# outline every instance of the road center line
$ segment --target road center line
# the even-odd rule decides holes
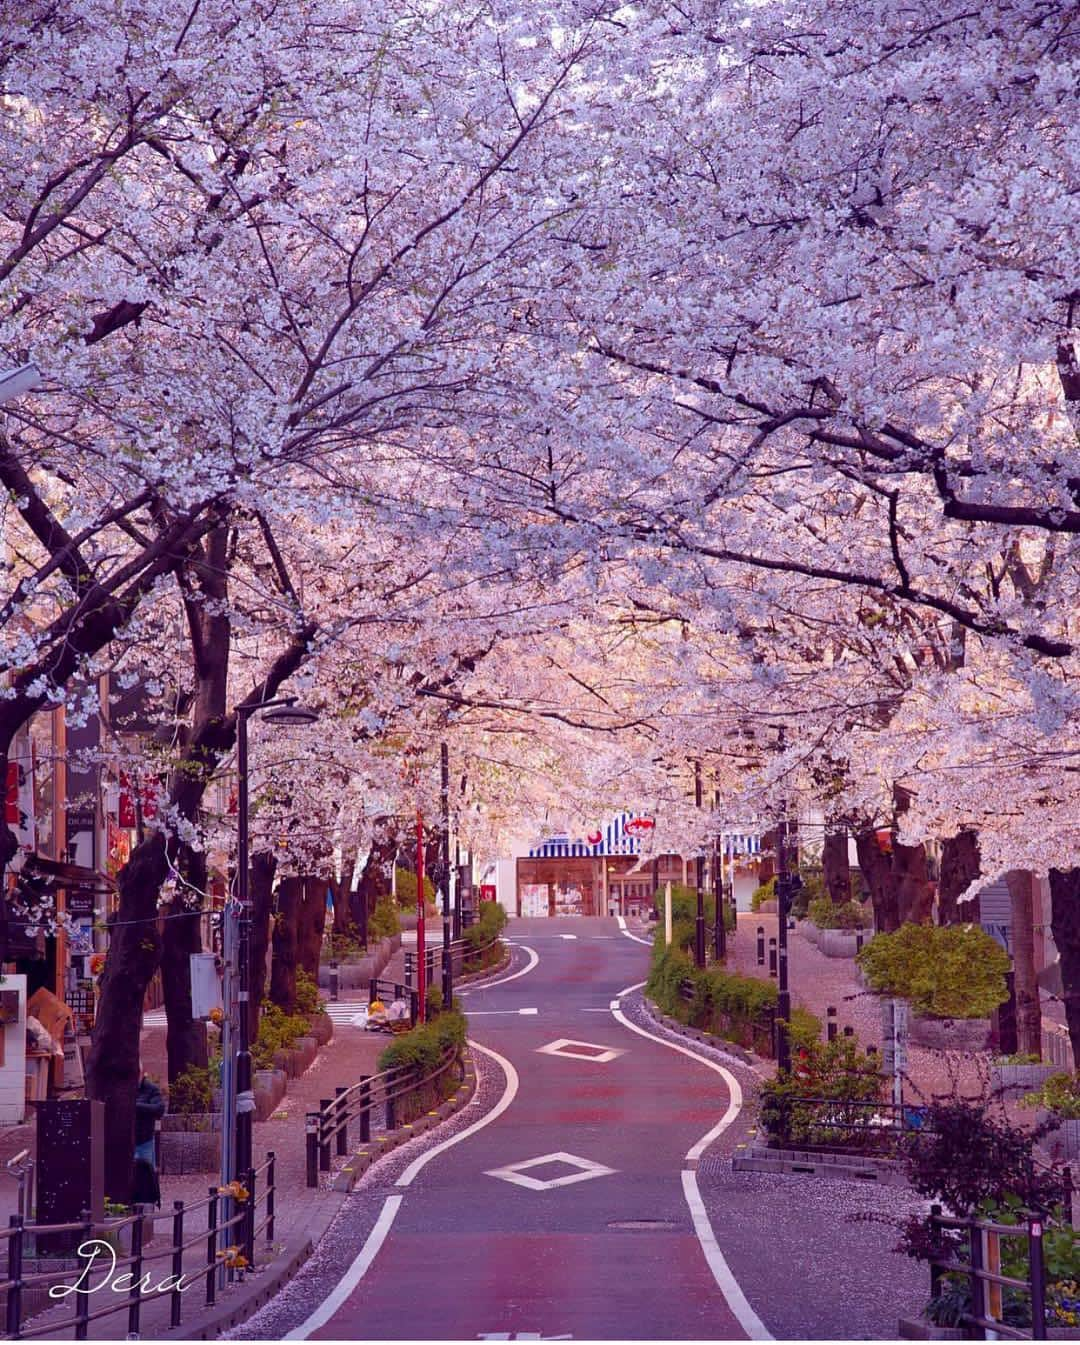
[[[285,1335],[286,1340],[306,1340],[329,1321],[354,1291],[373,1262],[388,1234],[399,1207],[403,1199],[402,1195],[391,1195],[386,1198],[379,1216],[358,1254],[338,1283],[322,1304],[297,1327]]]
[[[749,1303],[730,1269],[717,1242],[701,1197],[694,1169],[702,1153],[735,1120],[741,1109],[743,1098],[741,1087],[733,1074],[723,1066],[678,1044],[669,1041],[631,1022],[619,1007],[612,1005],[612,1016],[629,1030],[690,1058],[721,1075],[728,1087],[730,1098],[728,1107],[721,1120],[687,1150],[682,1177],[683,1191],[703,1254],[717,1284],[729,1307],[750,1339],[769,1340],[774,1339]],[[641,985],[619,992],[622,997]]]

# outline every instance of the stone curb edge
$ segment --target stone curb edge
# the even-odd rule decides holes
[[[370,1151],[359,1151],[335,1177],[331,1188],[324,1192],[325,1202],[308,1231],[287,1242],[266,1272],[252,1276],[239,1290],[176,1329],[162,1333],[161,1339],[194,1340],[217,1339],[227,1330],[247,1319],[268,1302],[310,1256],[336,1216],[356,1182],[374,1162],[408,1140],[427,1131],[455,1114],[472,1099],[476,1088],[476,1076],[471,1061],[465,1057],[465,1077],[452,1097],[431,1112],[378,1138],[384,1142],[373,1144]]]
[[[663,1013],[653,1002],[643,995],[642,1002],[646,1013],[658,1025],[663,1026],[677,1034],[732,1056],[749,1067],[756,1069],[767,1063],[764,1058],[728,1040],[683,1024]]]
[[[462,985],[470,985],[474,982],[500,975],[510,964],[512,960],[512,948],[504,944],[504,952],[498,964],[490,968],[485,968],[456,977],[454,983],[455,990]]]

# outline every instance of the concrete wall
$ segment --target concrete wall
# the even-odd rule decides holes
[[[0,1068],[0,1125],[20,1124],[25,1117],[26,1073],[26,975],[8,974],[3,976],[0,988],[7,990],[18,990],[19,996],[18,1020],[5,1026],[3,1030],[3,1064]]]

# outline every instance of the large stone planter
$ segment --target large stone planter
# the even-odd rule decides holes
[[[309,1016],[309,1020],[311,1027],[311,1033],[320,1047],[328,1044],[333,1036],[333,1022],[326,1013],[317,1013]]]
[[[928,1340],[960,1340],[965,1338],[964,1328],[954,1328],[938,1326],[921,1317],[916,1319],[900,1318],[899,1323],[898,1338],[903,1339]]]
[[[1055,1066],[1043,1064],[991,1064],[992,1084],[995,1090],[1003,1092],[1010,1091],[1028,1092],[1038,1090],[1049,1076],[1058,1071]]]
[[[764,901],[759,905],[758,910],[753,914],[776,914],[778,910],[778,904],[776,898]]]
[[[167,1114],[161,1119],[160,1150],[161,1173],[165,1175],[181,1175],[219,1171],[221,1161],[221,1134],[222,1114],[218,1112],[191,1115]]]
[[[273,1059],[275,1071],[281,1071],[290,1079],[298,1078],[302,1073],[304,1068],[298,1051],[294,1048],[284,1048],[274,1052]]]
[[[853,958],[865,941],[865,936],[862,931],[835,929],[823,929],[818,931],[818,947],[825,956],[832,958]]]
[[[818,927],[808,920],[804,920],[798,923],[797,930],[810,944],[818,945],[821,932]]]
[[[909,1040],[911,1044],[929,1049],[973,1052],[984,1050],[988,1047],[992,1025],[988,1018],[965,1019],[935,1018],[913,1014],[909,1021]]]
[[[287,1090],[287,1077],[284,1071],[276,1069],[255,1071],[253,1077],[253,1088],[256,1105],[256,1120],[265,1121],[276,1111]]]
[[[314,1036],[307,1035],[297,1038],[293,1049],[299,1054],[301,1061],[300,1074],[304,1073],[314,1062],[318,1053],[318,1041]]]
[[[1072,1161],[1080,1159],[1080,1118],[1056,1120],[1056,1127],[1043,1138],[1041,1145],[1052,1161]],[[1041,1109],[1037,1114],[1039,1121],[1047,1120],[1053,1122],[1057,1118]]]

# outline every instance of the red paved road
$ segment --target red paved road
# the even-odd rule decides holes
[[[519,1086],[511,1105],[486,1128],[434,1158],[408,1187],[372,1192],[372,1199],[401,1196],[389,1234],[361,1280],[314,1336],[341,1339],[467,1339],[532,1335],[601,1339],[739,1339],[746,1334],[725,1300],[698,1240],[681,1184],[686,1152],[725,1114],[730,1099],[722,1077],[704,1065],[628,1030],[611,1013],[610,1000],[646,974],[648,949],[620,935],[614,920],[515,922],[512,936],[539,952],[540,962],[530,974],[468,996],[472,1039],[511,1061]],[[489,1172],[553,1154],[565,1154],[612,1171],[548,1189],[528,1189]],[[608,1062],[546,1054],[538,1049],[565,1037],[621,1053]],[[547,1182],[582,1170],[554,1160],[526,1170],[525,1176]],[[495,1061],[484,1055],[483,1068],[496,1069]]]

